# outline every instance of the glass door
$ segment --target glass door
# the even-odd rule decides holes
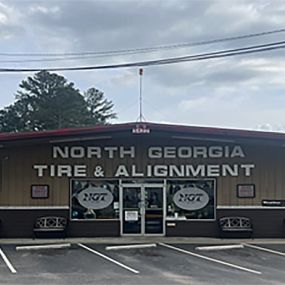
[[[145,234],[163,234],[164,230],[163,231],[164,225],[163,196],[163,188],[159,187],[160,188],[156,187],[146,186],[147,187],[142,187],[144,188],[145,200],[144,223],[145,227]]]
[[[135,186],[128,186],[123,188],[122,203],[121,202],[122,208],[122,227],[123,225],[122,233],[127,234],[141,234],[142,232],[142,207],[141,202],[142,198],[141,191],[141,187],[137,185],[133,185]]]
[[[160,184],[122,184],[120,197],[121,201],[121,235],[164,235],[165,229],[164,223],[165,211],[164,186]]]

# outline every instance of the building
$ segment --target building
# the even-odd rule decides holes
[[[68,236],[73,237],[117,236],[130,235],[198,236],[217,237],[219,234],[217,221],[219,217],[231,215],[251,217],[254,228],[253,237],[284,237],[285,233],[285,134],[264,132],[145,123],[129,123],[76,129],[67,129],[51,131],[8,134],[4,133],[0,134],[0,155],[1,159],[0,180],[0,203],[1,237],[32,237],[34,219],[40,216],[57,215],[69,217]]]

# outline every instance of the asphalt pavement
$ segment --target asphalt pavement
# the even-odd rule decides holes
[[[0,273],[1,279],[0,284],[63,284],[131,285],[147,285],[152,284],[162,285],[188,284],[186,285],[219,284],[247,284],[266,285],[273,284],[280,285],[285,283],[285,240],[226,239],[153,237],[149,238],[139,237],[123,237],[125,238],[51,239],[10,239],[0,240]],[[61,248],[32,248],[41,245],[67,245]],[[144,245],[144,247],[132,248],[133,245]],[[27,249],[20,249],[25,245]],[[109,249],[110,245],[115,247]]]

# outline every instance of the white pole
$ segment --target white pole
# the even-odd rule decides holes
[[[143,69],[141,68],[139,69],[140,81],[140,85],[139,100],[139,122],[142,122],[143,121],[142,104],[142,85]]]

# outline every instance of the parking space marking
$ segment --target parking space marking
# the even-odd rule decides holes
[[[239,244],[235,245],[229,245],[213,246],[202,246],[194,248],[197,250],[204,251],[226,250],[229,249],[237,249],[244,248],[244,245],[242,244]]]
[[[279,255],[284,256],[285,256],[285,253],[277,251],[262,247],[250,244],[244,244],[244,246],[252,248],[263,251]]]
[[[220,260],[214,259],[209,257],[194,253],[190,251],[187,251],[183,249],[166,244],[162,243],[159,243],[159,245],[175,250],[183,253],[197,257],[210,261],[217,263],[237,269],[248,272],[256,274],[262,274],[261,272],[257,271],[247,268],[243,267],[230,263],[225,262]]]
[[[143,244],[127,245],[112,246],[108,246],[104,248],[107,250],[112,250],[129,249],[136,249],[145,248],[156,247],[156,244],[154,243],[152,244]]]
[[[139,271],[136,270],[117,261],[97,251],[84,245],[80,243],[78,243],[78,247],[79,246],[87,250],[88,251],[93,253],[113,263],[121,267],[122,267],[127,270],[131,271],[132,273],[139,274]]]
[[[70,248],[71,246],[70,242],[65,244],[54,244],[42,245],[38,245],[22,246],[17,246],[16,249],[17,251],[24,250],[36,250],[53,249],[57,249]]]
[[[0,247],[0,254],[2,258],[11,272],[12,273],[14,274],[17,273],[17,272],[7,257],[4,253],[2,249]]]

